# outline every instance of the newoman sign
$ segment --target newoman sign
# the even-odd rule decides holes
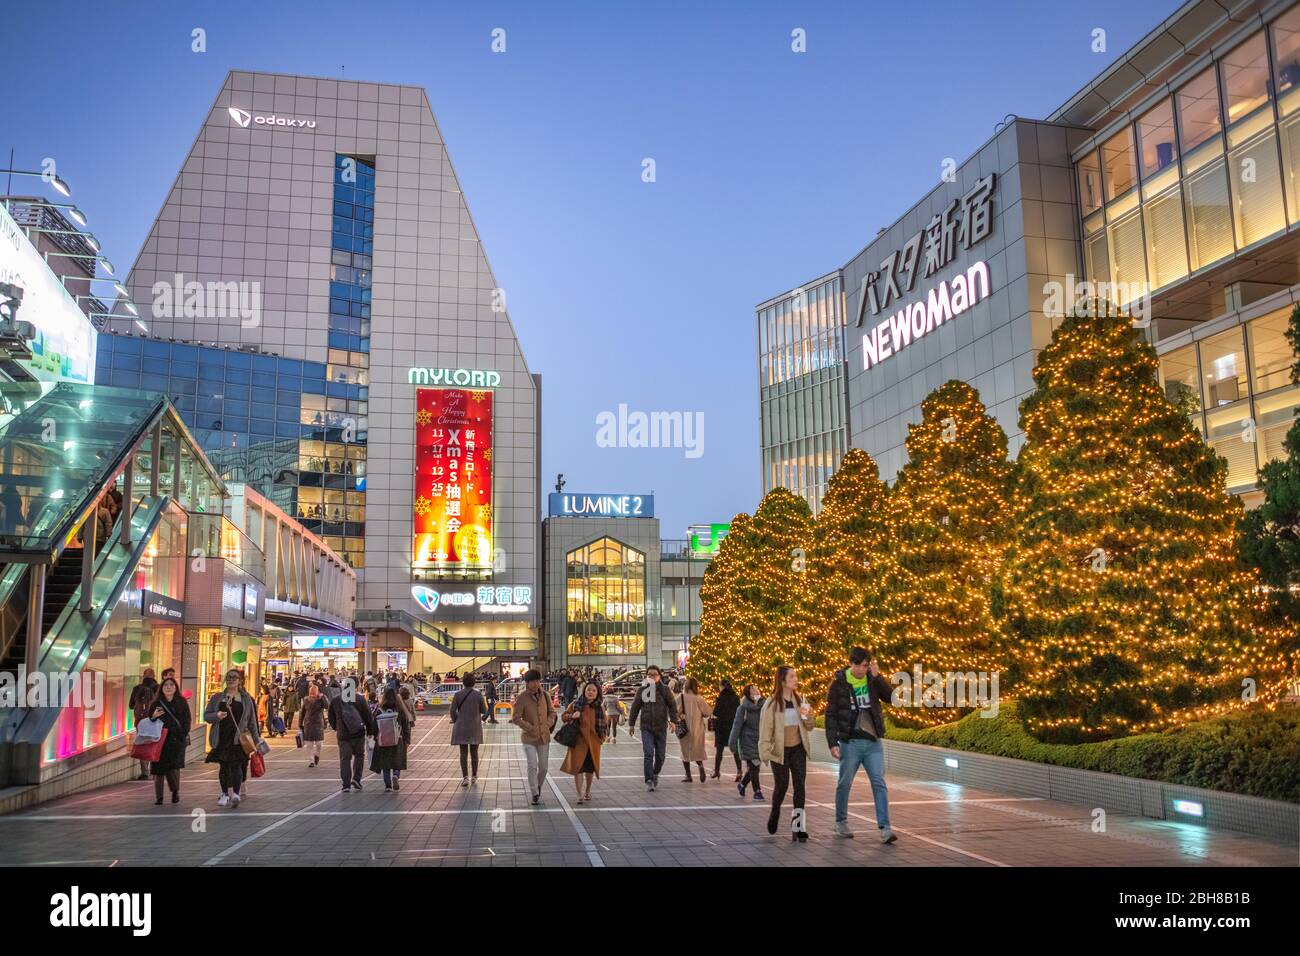
[[[962,314],[990,295],[990,274],[986,261],[978,261],[962,273],[931,288],[924,299],[919,299],[904,306],[864,333],[862,346],[864,371],[871,368],[915,342],[946,322]]]

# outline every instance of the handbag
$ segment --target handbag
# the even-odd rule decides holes
[[[250,761],[250,773],[253,778],[259,778],[265,775],[266,770],[265,759],[261,752],[256,752],[252,754]]]
[[[296,733],[295,739],[296,747],[301,749],[304,745],[303,733],[300,728]]]
[[[576,745],[581,735],[578,718],[575,711],[575,719],[568,721],[555,733],[554,738],[556,742],[567,748],[571,748]]]
[[[156,762],[160,760],[162,751],[167,735],[167,728],[163,726],[157,739],[141,741],[137,738],[131,750],[131,758],[138,760]]]
[[[717,732],[717,720],[716,716],[710,715],[707,722],[707,730],[710,732]]]
[[[689,727],[684,719],[677,721],[675,732],[676,736],[679,740],[686,738],[689,734]]]

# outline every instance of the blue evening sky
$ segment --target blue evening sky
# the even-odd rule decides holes
[[[687,523],[718,521],[756,507],[760,486],[754,304],[840,266],[933,186],[945,156],[961,162],[987,140],[1006,113],[1044,117],[1173,11],[1177,3],[1126,0],[886,3],[664,2],[648,3],[212,2],[48,2],[5,5],[6,79],[0,91],[0,149],[14,148],[19,169],[53,156],[108,255],[121,270],[129,268],[228,69],[241,68],[425,86],[529,364],[544,379],[543,490],[563,471],[570,491],[655,493],[664,537],[682,537]],[[624,403],[632,410],[704,412],[704,455],[688,461],[681,449],[606,449],[596,447],[596,415]],[[207,30],[207,53],[190,52],[194,27]],[[806,29],[807,53],[790,51],[794,28]],[[506,30],[506,53],[491,53],[491,31]],[[640,179],[645,157],[656,160],[657,182]],[[1091,52],[1095,28],[1106,30],[1106,53]]]

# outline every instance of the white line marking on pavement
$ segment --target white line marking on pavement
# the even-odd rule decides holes
[[[549,772],[549,749],[548,752],[548,772],[546,780],[554,794],[560,801],[563,811],[573,826],[593,867],[603,868],[605,863],[583,824],[579,821],[574,811],[555,782],[554,778]],[[519,748],[522,752],[522,743]]]
[[[984,862],[997,867],[1010,868],[1009,864],[926,837],[911,831],[893,825],[892,829],[911,838]],[[875,824],[875,819],[862,814],[849,811],[849,816]],[[818,803],[812,804],[834,812],[834,804]]]
[[[230,854],[255,841],[264,835],[273,831],[298,816],[303,815],[326,803],[339,797],[342,791],[336,789],[334,792],[297,811],[293,812],[247,836],[204,862],[202,866],[212,866],[219,863]],[[446,718],[439,719],[429,730],[421,742]]]

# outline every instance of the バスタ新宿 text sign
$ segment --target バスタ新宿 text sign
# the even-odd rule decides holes
[[[413,567],[424,569],[475,570],[493,567],[492,508],[492,457],[493,395],[492,391],[451,388],[417,389],[415,494],[413,508]]]

